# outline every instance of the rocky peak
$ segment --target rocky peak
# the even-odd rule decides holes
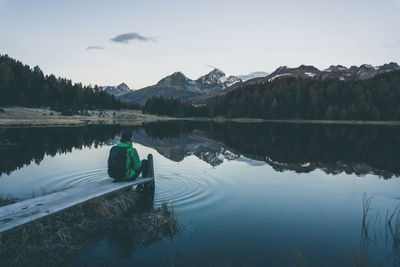
[[[324,71],[331,72],[342,72],[347,70],[347,68],[345,66],[341,65],[332,65],[327,69]]]
[[[394,62],[389,62],[391,63],[385,64],[379,67],[380,70],[400,70],[400,66],[398,64]]]
[[[194,82],[188,78],[181,72],[174,72],[174,73],[160,80],[157,84],[157,85],[166,86],[184,86]]]
[[[202,76],[198,79],[197,80],[198,83],[205,84],[213,85],[214,84],[218,84],[222,83],[221,79],[225,78],[225,73],[218,69],[214,69],[214,70],[203,76]]]
[[[120,85],[116,86],[100,86],[99,89],[104,91],[111,95],[115,96],[119,96],[123,95],[132,91],[125,83],[121,83]]]
[[[319,70],[313,66],[304,65],[300,65],[302,66],[299,66],[297,70],[299,71],[312,72],[319,72]]]
[[[212,71],[196,80],[196,83],[203,89],[208,88],[215,87],[219,89],[224,89],[238,82],[239,82],[243,81],[241,79],[235,76],[231,76],[227,77],[225,73],[218,69],[216,69],[212,70]]]
[[[130,90],[130,89],[128,85],[124,83],[121,83],[121,84],[117,86],[117,89],[121,91],[129,92]]]
[[[208,75],[212,75],[220,77],[225,76],[225,73],[219,69],[215,68],[215,69],[208,73]]]
[[[351,66],[348,70],[352,73],[356,73],[358,71],[358,67],[353,65],[354,66]]]
[[[365,64],[361,65],[359,69],[362,70],[373,70],[377,69],[373,66],[369,64]]]

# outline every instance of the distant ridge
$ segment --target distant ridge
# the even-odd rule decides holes
[[[106,91],[120,100],[144,105],[149,98],[154,97],[175,98],[195,104],[204,104],[237,88],[243,85],[249,85],[259,83],[271,82],[277,79],[288,77],[319,80],[323,80],[336,79],[344,81],[352,81],[369,79],[383,73],[400,70],[400,66],[396,62],[392,62],[379,66],[373,66],[368,64],[364,64],[358,67],[352,66],[348,68],[342,65],[332,65],[326,69],[320,70],[313,66],[303,65],[293,68],[286,66],[282,66],[278,68],[273,72],[269,74],[265,72],[254,72],[247,75],[233,76],[228,76],[219,69],[215,69],[205,75],[193,80],[187,77],[181,72],[176,72],[160,80],[157,84],[137,90],[130,90],[126,84],[122,84],[116,87],[112,86],[101,87],[101,89]]]
[[[266,77],[269,73],[261,71],[256,71],[258,72],[252,72],[248,74],[244,75],[240,75],[236,76],[238,77],[244,82],[251,79],[257,78]]]
[[[245,83],[225,95],[219,96],[203,105],[197,106],[172,99],[155,98],[148,101],[143,109],[144,113],[173,116],[181,118],[186,117],[216,117],[248,119],[248,118],[270,120],[282,122],[332,123],[347,124],[397,125],[400,120],[400,70],[382,72],[370,79],[360,79],[353,81],[342,81],[338,79],[323,80],[311,78],[296,78],[292,77],[284,78],[266,79],[265,81],[251,84]]]
[[[393,62],[379,66],[373,66],[368,64],[364,64],[358,67],[356,66],[351,66],[350,68],[340,65],[332,65],[328,68],[324,70],[320,70],[313,66],[301,65],[296,68],[292,68],[285,66],[280,67],[270,74],[264,77],[253,78],[240,83],[237,83],[223,91],[197,97],[191,100],[191,103],[196,104],[204,104],[239,87],[239,86],[250,85],[260,83],[272,82],[276,79],[287,77],[290,77],[319,80],[325,80],[336,79],[344,81],[349,81],[364,80],[372,78],[379,74],[385,73],[397,70],[400,70],[400,66],[394,62]]]
[[[337,79],[347,81],[363,80],[372,78],[378,74],[384,73],[400,69],[400,66],[396,63],[392,62],[381,66],[373,66],[368,64],[364,64],[358,67],[356,66],[351,66],[350,68],[340,65],[332,65],[328,68],[324,70],[320,70],[312,66],[302,65],[296,68],[290,68],[286,66],[280,67],[275,71],[266,77],[257,79],[259,81],[271,81],[282,76],[286,76],[316,79],[318,80]]]
[[[187,101],[201,95],[214,94],[212,93],[220,92],[233,85],[242,82],[240,78],[233,76],[229,76],[227,77],[225,73],[218,69],[215,69],[207,74],[198,78],[197,80],[193,80],[187,77],[181,72],[176,72],[160,80],[157,84],[116,96],[119,100],[137,103],[144,105],[148,98],[161,96],[167,98],[178,98],[182,100]]]

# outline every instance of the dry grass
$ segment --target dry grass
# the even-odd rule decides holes
[[[26,127],[73,126],[79,126],[89,124],[116,124],[126,126],[141,125],[142,123],[171,120],[180,120],[180,118],[176,118],[165,116],[160,116],[149,114],[144,114],[139,110],[122,110],[118,111],[110,110],[91,110],[84,114],[79,114],[63,116],[58,112],[43,108],[11,107],[4,107],[2,112],[0,112],[0,126],[7,127]],[[363,125],[400,125],[399,121],[351,121],[329,120],[267,120],[256,118],[228,118],[220,116],[215,118],[201,117],[192,117],[184,118],[184,120],[195,121],[213,121],[222,122],[231,121],[241,123],[257,123],[261,122],[284,123],[307,124],[340,124]]]
[[[5,196],[2,194],[0,194],[0,207],[15,203],[16,202],[18,201],[10,196]]]
[[[139,245],[151,244],[165,237],[171,237],[178,231],[178,224],[173,208],[165,204],[160,208],[154,211],[152,209],[152,202],[146,194],[139,193],[134,190],[130,189],[102,199],[96,199],[84,204],[80,205],[60,214],[37,221],[9,232],[0,237],[0,266],[32,266],[55,265],[63,263],[72,254],[79,250],[85,245],[85,241],[115,227],[121,227],[128,235],[135,233],[135,242]],[[148,211],[142,212],[145,206]]]
[[[0,126],[7,127],[31,127],[68,126],[80,126],[88,124],[104,124],[111,125],[115,124],[124,125],[140,125],[144,122],[152,122],[162,120],[169,120],[173,118],[148,114],[144,114],[139,110],[121,110],[117,111],[111,110],[91,110],[86,114],[79,114],[64,116],[59,112],[53,111],[48,109],[42,108],[12,107],[3,108],[4,112],[0,112]]]

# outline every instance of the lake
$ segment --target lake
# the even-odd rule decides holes
[[[177,214],[180,229],[176,235],[148,245],[133,244],[129,235],[114,236],[110,233],[100,233],[97,237],[87,241],[84,248],[67,261],[71,264],[138,266],[313,266],[351,266],[365,259],[370,265],[393,266],[400,263],[399,252],[399,229],[394,227],[396,218],[399,226],[400,185],[400,127],[256,123],[222,123],[174,121],[145,124],[140,127],[94,126],[59,128],[0,129],[0,195],[4,198],[26,199],[64,189],[107,179],[106,164],[110,147],[118,142],[121,129],[133,130],[134,145],[142,159],[150,152],[154,157],[156,186],[153,203],[155,209],[165,202],[173,206]],[[362,219],[366,200],[371,200],[371,207]],[[386,222],[391,214],[395,214],[391,229]]]

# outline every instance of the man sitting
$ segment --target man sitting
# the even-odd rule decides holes
[[[135,180],[140,174],[143,170],[142,177],[147,177],[148,173],[147,160],[140,161],[137,151],[132,145],[133,140],[132,131],[123,131],[121,137],[120,142],[115,146],[111,148],[110,153],[108,160],[108,173],[110,177],[115,179],[115,181],[126,181]]]

